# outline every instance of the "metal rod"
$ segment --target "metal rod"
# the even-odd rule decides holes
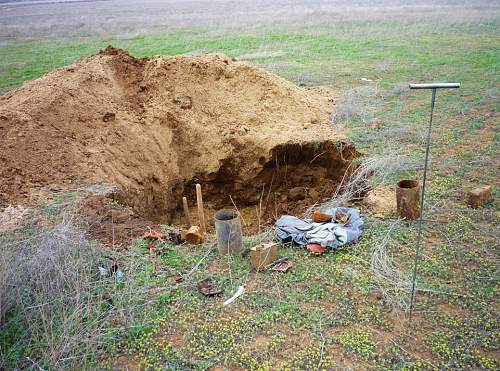
[[[433,88],[432,91],[431,109],[427,137],[424,168],[423,178],[422,191],[420,199],[420,212],[418,234],[417,240],[417,244],[414,267],[413,271],[412,284],[411,297],[409,317],[411,321],[414,304],[416,293],[416,285],[418,266],[420,256],[422,233],[423,222],[424,206],[424,201],[429,157],[431,136],[433,115],[434,108],[435,104],[436,92],[437,88]]]
[[[416,296],[416,285],[422,240],[422,235],[424,207],[424,203],[426,184],[428,167],[430,148],[433,116],[437,89],[444,88],[460,88],[461,84],[459,83],[423,83],[421,84],[409,84],[409,89],[432,89],[431,110],[427,138],[423,178],[422,191],[420,201],[420,212],[418,232],[417,239],[417,243],[413,273],[412,281],[411,298],[409,314],[409,318],[411,322]]]
[[[449,88],[460,88],[460,83],[420,83],[416,84],[409,84],[409,88],[412,89],[428,89]]]

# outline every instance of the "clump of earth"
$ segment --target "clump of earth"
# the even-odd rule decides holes
[[[219,54],[186,56],[135,58],[125,51],[111,47],[32,81],[0,97],[0,206],[36,203],[49,189],[72,188],[99,183],[110,184],[118,190],[113,196],[149,219],[169,223],[181,220],[181,197],[186,196],[194,207],[196,182],[202,184],[207,212],[229,206],[255,212],[251,217],[254,223],[278,216],[284,212],[296,212],[330,197],[352,162],[359,154],[343,134],[331,121],[333,106],[332,93],[328,88],[302,88],[254,65]]]

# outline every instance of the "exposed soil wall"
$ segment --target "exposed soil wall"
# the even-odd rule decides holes
[[[0,98],[0,205],[33,202],[46,187],[53,185],[66,186],[103,181],[116,185],[121,191],[120,198],[149,217],[171,221],[183,195],[193,196],[195,182],[202,182],[207,203],[216,207],[228,205],[230,194],[234,201],[244,205],[258,204],[264,191],[283,201],[297,202],[304,198],[287,194],[289,189],[297,186],[314,189],[313,196],[329,195],[358,152],[330,122],[332,107],[331,93],[325,88],[304,89],[250,64],[233,60],[223,55],[161,57],[137,59],[120,50],[109,47],[104,51],[30,82]]]

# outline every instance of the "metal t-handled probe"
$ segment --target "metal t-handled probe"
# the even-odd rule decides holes
[[[430,145],[433,115],[433,114],[437,89],[460,88],[460,83],[423,83],[421,84],[409,84],[409,89],[432,89],[432,95],[430,117],[427,136],[426,150],[425,155],[424,171],[423,176],[422,191],[420,199],[420,212],[418,233],[416,250],[413,274],[412,281],[411,298],[409,316],[411,322],[416,293],[416,283],[418,267],[420,256],[422,234],[423,216],[424,200],[426,185]]]

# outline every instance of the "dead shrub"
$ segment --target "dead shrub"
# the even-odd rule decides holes
[[[94,287],[96,268],[101,255],[98,247],[86,239],[84,233],[69,220],[65,219],[49,227],[38,227],[34,225],[25,225],[15,233],[0,235],[2,250],[0,257],[0,332],[13,335],[3,337],[0,344],[1,348],[0,368],[21,367],[26,360],[30,366],[60,368],[67,362],[91,351],[93,341],[93,334],[98,327],[102,310],[99,296]]]

